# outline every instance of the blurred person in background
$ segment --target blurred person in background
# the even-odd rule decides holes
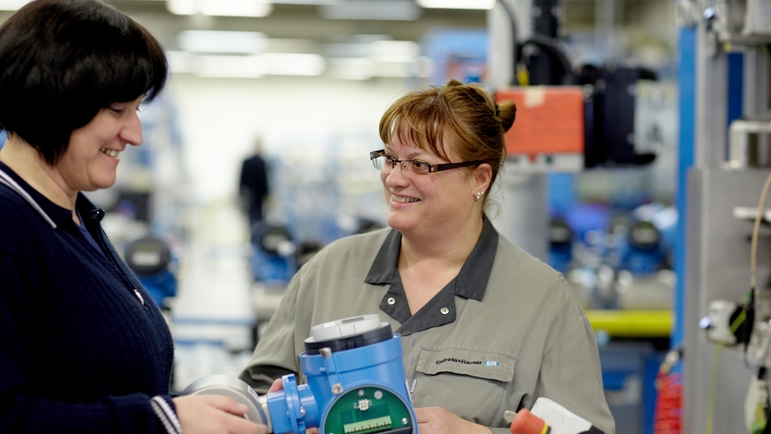
[[[116,252],[99,225],[104,213],[80,192],[111,187],[115,182],[120,153],[130,146],[141,145],[142,133],[137,111],[143,102],[152,100],[163,88],[169,71],[162,47],[146,30],[124,14],[97,0],[36,0],[22,7],[0,27],[0,128],[9,134],[0,154],[0,404],[0,432],[25,433],[196,433],[200,432],[265,433],[267,429],[243,418],[247,408],[226,397],[171,397],[169,390],[174,350],[171,334],[161,312]]]
[[[497,103],[481,86],[451,81],[441,87],[433,87],[407,94],[395,102],[381,118],[380,132],[385,148],[369,154],[381,177],[388,209],[387,228],[345,238],[328,245],[297,272],[241,377],[263,394],[276,379],[289,373],[300,374],[299,358],[312,326],[333,320],[376,313],[401,335],[408,383],[421,434],[478,433],[509,433],[504,411],[531,408],[539,397],[549,397],[608,434],[614,434],[614,422],[605,399],[595,335],[579,302],[562,275],[502,237],[487,218],[488,196],[506,157],[504,134],[514,123],[516,108],[511,102]]]
[[[254,144],[254,153],[243,161],[240,174],[239,187],[240,197],[243,208],[248,217],[250,230],[254,231],[256,225],[262,221],[264,217],[264,213],[263,206],[269,194],[268,168],[265,160],[262,156],[262,138],[257,138]]]

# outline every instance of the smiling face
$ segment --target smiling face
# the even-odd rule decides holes
[[[486,171],[484,167],[454,169],[422,175],[418,175],[401,168],[398,163],[392,170],[387,163],[381,173],[386,202],[388,206],[388,224],[405,236],[442,237],[453,231],[462,231],[469,225],[476,224],[481,217],[481,203],[474,202],[474,195],[480,188],[477,173]],[[454,160],[446,161],[434,154],[408,144],[401,143],[396,134],[385,148],[386,153],[394,159],[405,160],[418,160],[432,164],[458,162],[456,155],[450,150],[447,155]]]
[[[137,112],[143,96],[133,101],[122,103],[114,103],[103,109],[86,125],[72,132],[67,150],[53,168],[60,177],[60,187],[70,195],[79,191],[91,191],[110,187],[116,182],[116,172],[119,161],[119,153],[129,145],[137,146],[142,143],[142,131]]]

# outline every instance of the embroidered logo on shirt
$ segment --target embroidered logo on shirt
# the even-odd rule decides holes
[[[496,367],[501,364],[497,361],[471,361],[463,359],[449,358],[445,358],[434,362],[438,365],[448,362],[452,362],[457,363],[469,365],[479,365],[492,367]]]

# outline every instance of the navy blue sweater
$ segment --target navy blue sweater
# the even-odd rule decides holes
[[[174,408],[168,394],[173,356],[173,344],[169,330],[159,310],[133,274],[122,261],[100,227],[102,212],[79,193],[76,206],[85,224],[101,251],[94,248],[72,220],[71,211],[56,205],[34,190],[1,162],[0,170],[6,174],[5,183],[0,182],[0,433],[166,433],[150,404],[151,397],[160,395]],[[17,186],[27,194],[27,198],[6,184]]]

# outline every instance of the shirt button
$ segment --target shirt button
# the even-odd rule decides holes
[[[396,301],[395,298],[391,297],[390,296],[387,300],[387,303],[390,305],[394,305]]]
[[[446,307],[444,307],[440,309],[440,311],[443,315],[447,315],[450,312],[448,308]]]

